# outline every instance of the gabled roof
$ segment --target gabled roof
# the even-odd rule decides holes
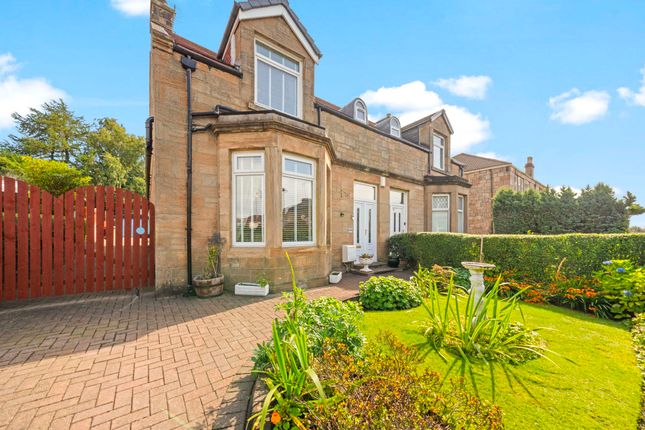
[[[479,170],[508,165],[511,165],[511,163],[506,161],[483,157],[469,154],[462,153],[452,157],[465,165],[464,171],[468,172],[470,171]]]
[[[231,35],[234,30],[236,25],[239,20],[260,18],[275,16],[282,16],[289,25],[313,59],[317,63],[322,56],[321,52],[315,43],[313,39],[295,13],[290,7],[288,0],[248,0],[234,3],[219,49],[219,57],[223,57]]]
[[[439,118],[439,117],[443,117],[446,123],[451,134],[455,134],[453,128],[448,118],[448,116],[444,109],[438,111],[411,123],[403,127],[402,128],[402,132],[416,127],[421,124],[425,122],[433,122]]]

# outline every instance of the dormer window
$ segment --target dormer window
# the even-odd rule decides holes
[[[286,113],[290,115],[299,117],[301,110],[301,63],[260,42],[256,41],[255,60],[256,69],[255,78],[255,102],[260,106]]]
[[[401,128],[400,123],[398,119],[394,117],[392,117],[390,121],[390,134],[393,136],[400,138],[401,136]]]
[[[367,123],[367,109],[365,103],[360,100],[356,100],[354,107],[354,118],[359,121],[363,123]]]

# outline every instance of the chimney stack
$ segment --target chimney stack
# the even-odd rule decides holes
[[[153,46],[159,47],[162,46],[167,49],[172,49],[173,33],[173,26],[176,12],[175,9],[170,7],[165,0],[150,0],[150,29],[152,38]]]
[[[533,157],[531,156],[529,156],[525,165],[525,173],[532,178],[534,177],[534,170]]]

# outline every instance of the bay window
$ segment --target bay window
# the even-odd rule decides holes
[[[284,245],[314,245],[315,207],[315,166],[313,160],[291,155],[284,155],[283,160],[282,193],[282,236]]]
[[[450,196],[447,194],[436,194],[432,196],[432,232],[450,232]]]
[[[295,116],[300,116],[301,63],[291,59],[272,48],[260,42],[256,42],[255,57],[255,88],[255,102],[259,105]]]
[[[264,176],[264,155],[260,152],[241,152],[233,155],[233,163],[232,170],[233,174],[232,183],[233,209],[233,238],[235,246],[264,246],[265,219],[264,215],[265,211],[264,192],[265,183]]]

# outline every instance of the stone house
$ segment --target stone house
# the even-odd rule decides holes
[[[524,171],[522,171],[509,162],[470,154],[461,153],[453,157],[464,165],[464,176],[472,185],[468,206],[468,211],[470,215],[468,219],[468,227],[469,233],[478,234],[494,233],[492,206],[492,200],[500,189],[509,189],[519,192],[531,190],[541,190],[546,187],[534,178],[534,168],[533,157],[528,156]]]
[[[387,239],[393,234],[408,231],[467,231],[470,184],[464,177],[463,164],[450,156],[452,127],[444,110],[404,126],[391,114],[376,122],[369,121],[367,103],[356,97],[341,107],[314,96],[315,67],[323,55],[286,0],[260,0],[235,2],[219,48],[214,51],[179,36],[172,30],[176,11],[163,0],[151,0],[150,117],[147,123],[148,147],[149,196],[156,209],[156,282],[158,287],[184,286],[205,264],[208,238],[218,232],[226,241],[221,259],[227,287],[238,281],[253,281],[262,274],[276,287],[289,283],[289,272],[283,251],[288,250],[300,279],[310,285],[324,284],[332,268],[342,268],[342,245],[359,245],[361,251],[380,261],[387,260]]]

